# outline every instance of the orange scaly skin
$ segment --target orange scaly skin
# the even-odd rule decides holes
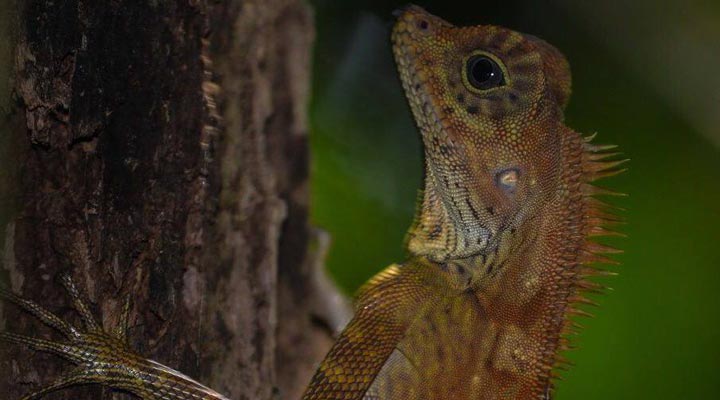
[[[600,289],[586,277],[603,273],[588,264],[609,261],[600,254],[615,251],[592,242],[589,237],[613,234],[605,228],[616,220],[593,195],[610,193],[590,185],[593,180],[617,173],[618,161],[603,161],[614,154],[604,152],[613,146],[597,146],[563,124],[563,111],[570,94],[570,70],[563,56],[553,47],[539,39],[495,26],[457,28],[413,5],[402,12],[393,31],[394,52],[402,82],[425,146],[425,184],[417,215],[407,239],[408,261],[388,268],[370,280],[358,293],[356,314],[319,367],[304,396],[305,400],[338,399],[348,400],[549,399],[553,367],[557,367],[572,314],[582,314],[572,304],[588,302],[580,293]],[[33,304],[1,290],[0,295],[38,315],[41,320],[68,336],[66,343],[45,342],[0,331],[0,338],[63,355],[80,366],[56,385],[27,397],[32,398],[58,388],[78,383],[97,383],[127,390],[147,399],[180,400],[226,398],[183,375],[131,352],[122,340],[102,332],[91,322],[84,334]],[[76,290],[70,294],[86,320],[91,319]]]

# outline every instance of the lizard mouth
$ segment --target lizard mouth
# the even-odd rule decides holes
[[[399,18],[392,31],[393,52],[402,84],[407,100],[424,141],[426,153],[426,157],[432,157],[428,150],[434,142],[439,143],[446,143],[450,141],[447,135],[449,127],[444,126],[443,121],[447,116],[442,113],[443,106],[438,103],[438,97],[436,93],[432,93],[432,88],[438,85],[432,71],[425,67],[421,61],[420,42],[423,38],[432,35],[435,30],[444,27],[452,27],[449,23],[428,13],[420,7],[411,5],[398,12]]]
[[[443,27],[452,27],[451,24],[415,5],[410,5],[393,13],[399,17],[392,31],[393,52],[403,87],[419,128],[424,136],[434,133],[442,135],[441,117],[438,113],[439,106],[435,102],[437,98],[427,91],[431,86],[429,82],[432,74],[428,71],[418,62],[419,52],[418,40],[433,35],[434,31]]]

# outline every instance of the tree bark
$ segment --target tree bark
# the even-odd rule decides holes
[[[18,28],[14,51],[14,102],[3,123],[8,133],[3,145],[12,156],[12,171],[0,188],[11,192],[15,207],[5,222],[3,260],[9,287],[24,296],[36,300],[67,319],[78,322],[54,277],[61,271],[70,271],[108,330],[116,325],[124,299],[132,298],[130,339],[140,353],[180,370],[234,399],[297,398],[345,315],[343,301],[323,278],[319,260],[328,239],[312,230],[308,222],[308,149],[306,116],[313,24],[307,5],[300,0],[164,1],[26,0],[15,8]],[[0,389],[9,399],[18,398],[71,367],[52,357],[17,348],[2,348]],[[49,338],[58,337],[16,308],[2,304],[1,329]],[[96,387],[70,389],[57,394],[56,399],[106,399],[127,396]]]

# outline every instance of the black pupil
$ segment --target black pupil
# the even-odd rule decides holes
[[[485,90],[503,85],[504,81],[503,72],[497,63],[493,60],[486,56],[478,55],[469,59],[467,63],[467,74],[469,83],[476,88],[481,90]]]

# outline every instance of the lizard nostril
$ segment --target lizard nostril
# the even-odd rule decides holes
[[[429,25],[429,23],[425,20],[421,20],[417,22],[417,25],[419,29],[424,30],[428,29]]]

